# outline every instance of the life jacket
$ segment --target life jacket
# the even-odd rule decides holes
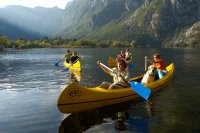
[[[126,58],[125,59],[125,54],[120,54],[119,53],[118,58],[121,59],[125,60]]]
[[[70,59],[71,63],[73,63],[73,64],[80,58],[77,56],[72,56]]]
[[[163,60],[161,59],[157,61],[152,64],[159,70],[166,70],[166,66]]]

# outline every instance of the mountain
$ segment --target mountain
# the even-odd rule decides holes
[[[168,40],[166,39],[164,44],[169,47],[188,47],[186,46],[193,47],[200,47],[200,37],[199,39],[200,33],[200,21],[199,21],[195,23],[191,26],[184,28],[180,31],[177,31],[177,34],[173,34],[171,38]]]
[[[200,44],[195,44],[198,40],[196,41],[191,41],[191,37],[195,39],[199,38],[193,36],[199,36],[200,6],[200,1],[196,0],[74,0],[67,5],[64,11],[63,24],[59,33],[55,34],[68,38],[91,38],[108,39],[125,40],[129,41],[136,40],[139,44],[144,46],[147,45],[159,47],[161,42],[163,46],[170,47],[176,42],[175,46],[176,45],[183,45],[184,42],[184,46],[198,45]],[[192,29],[193,32],[187,32]],[[190,43],[195,43],[193,44],[188,44]],[[187,33],[187,36],[184,35]]]
[[[185,47],[200,47],[199,39],[200,33],[200,1],[198,0],[73,0],[67,4],[65,9],[63,10],[56,7],[52,8],[44,8],[42,7],[30,8],[19,6],[8,6],[4,8],[0,8],[0,19],[12,26],[10,28],[14,27],[32,33],[36,33],[39,35],[50,37],[60,36],[64,38],[92,38],[106,40],[113,40],[135,42],[141,46],[159,47],[163,46],[168,47],[180,46]],[[3,27],[0,24],[0,29]]]
[[[47,8],[39,7],[31,8],[20,6],[16,6],[12,5],[14,6],[9,6],[2,8],[0,8],[0,17],[3,21],[4,20],[13,25],[15,25],[22,28],[32,32],[40,34],[44,36],[50,36],[55,33],[60,29],[60,25],[62,24],[62,16],[63,10],[56,7],[52,8]]]
[[[20,37],[26,38],[28,39],[32,39],[41,38],[42,36],[40,34],[34,33],[30,31],[28,31],[19,27],[20,26],[13,25],[8,22],[7,22],[4,20],[0,19],[0,35],[3,35],[8,37],[12,39],[16,39]]]

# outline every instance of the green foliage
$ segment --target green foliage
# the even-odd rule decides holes
[[[132,47],[136,46],[136,45],[127,41],[108,40],[104,40],[88,38],[84,39],[63,39],[60,37],[56,37],[51,39],[47,38],[45,38],[37,40],[28,40],[24,38],[19,38],[16,40],[11,40],[3,36],[0,36],[0,40],[1,44],[2,44],[6,47],[11,47],[15,46],[17,48],[38,48],[63,47]]]
[[[7,46],[8,38],[4,36],[0,35],[0,45]]]
[[[20,38],[15,41],[15,42],[18,48],[26,48],[26,43],[25,39],[22,39]]]

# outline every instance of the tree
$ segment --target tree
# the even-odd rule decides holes
[[[7,43],[8,40],[7,37],[0,35],[0,45],[5,46],[3,47],[7,47],[8,44]]]

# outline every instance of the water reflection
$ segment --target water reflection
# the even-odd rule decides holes
[[[68,72],[70,73],[70,81],[73,82],[80,82],[81,80],[81,72],[77,71],[72,71]]]
[[[96,132],[103,132],[107,133],[114,132],[127,131],[136,133],[139,132],[148,132],[148,125],[149,127],[148,120],[148,115],[146,115],[145,108],[146,107],[142,106],[145,114],[144,117],[138,117],[134,110],[131,109],[132,103],[128,102],[126,103],[120,104],[102,108],[95,110],[78,113],[75,113],[71,114],[63,120],[59,128],[59,133],[80,133],[85,132],[89,133]]]
[[[65,75],[67,82],[67,84],[74,82],[80,82],[81,80],[81,72],[77,71],[71,71],[71,70],[67,72],[66,71]]]
[[[150,101],[151,99],[150,103],[149,101],[144,102],[144,107],[147,115],[150,119],[154,114],[159,114],[157,113],[161,112],[160,105],[160,101],[159,103],[156,97],[157,96],[151,96],[151,97]]]
[[[116,113],[117,117],[115,121],[115,128],[120,131],[124,131],[128,129],[128,127],[125,123],[125,122],[129,117],[129,115],[127,111],[120,111]]]
[[[75,133],[90,132],[94,131],[96,132],[104,130],[108,130],[108,127],[106,126],[110,125],[109,128],[113,127],[112,131],[113,130],[117,130],[122,131],[127,129],[127,124],[126,126],[125,122],[128,118],[128,109],[130,108],[130,104],[129,104],[124,105],[123,103],[123,107],[119,105],[115,106],[112,106],[101,108],[97,110],[88,111],[79,113],[73,113],[63,120],[59,128],[59,133]]]
[[[145,103],[143,99],[139,99],[136,101],[131,101],[115,105],[113,105],[94,110],[77,113],[73,113],[69,115],[64,119],[60,125],[59,129],[59,133],[78,133],[87,132],[85,133],[102,132],[108,133],[115,132],[119,132],[124,131],[128,132],[141,133],[139,132],[145,133],[149,132],[149,128],[151,123],[149,121],[155,116],[153,115],[158,115],[161,113],[160,104],[158,101],[156,96],[152,96],[149,100],[151,101],[151,103],[146,101]]]

